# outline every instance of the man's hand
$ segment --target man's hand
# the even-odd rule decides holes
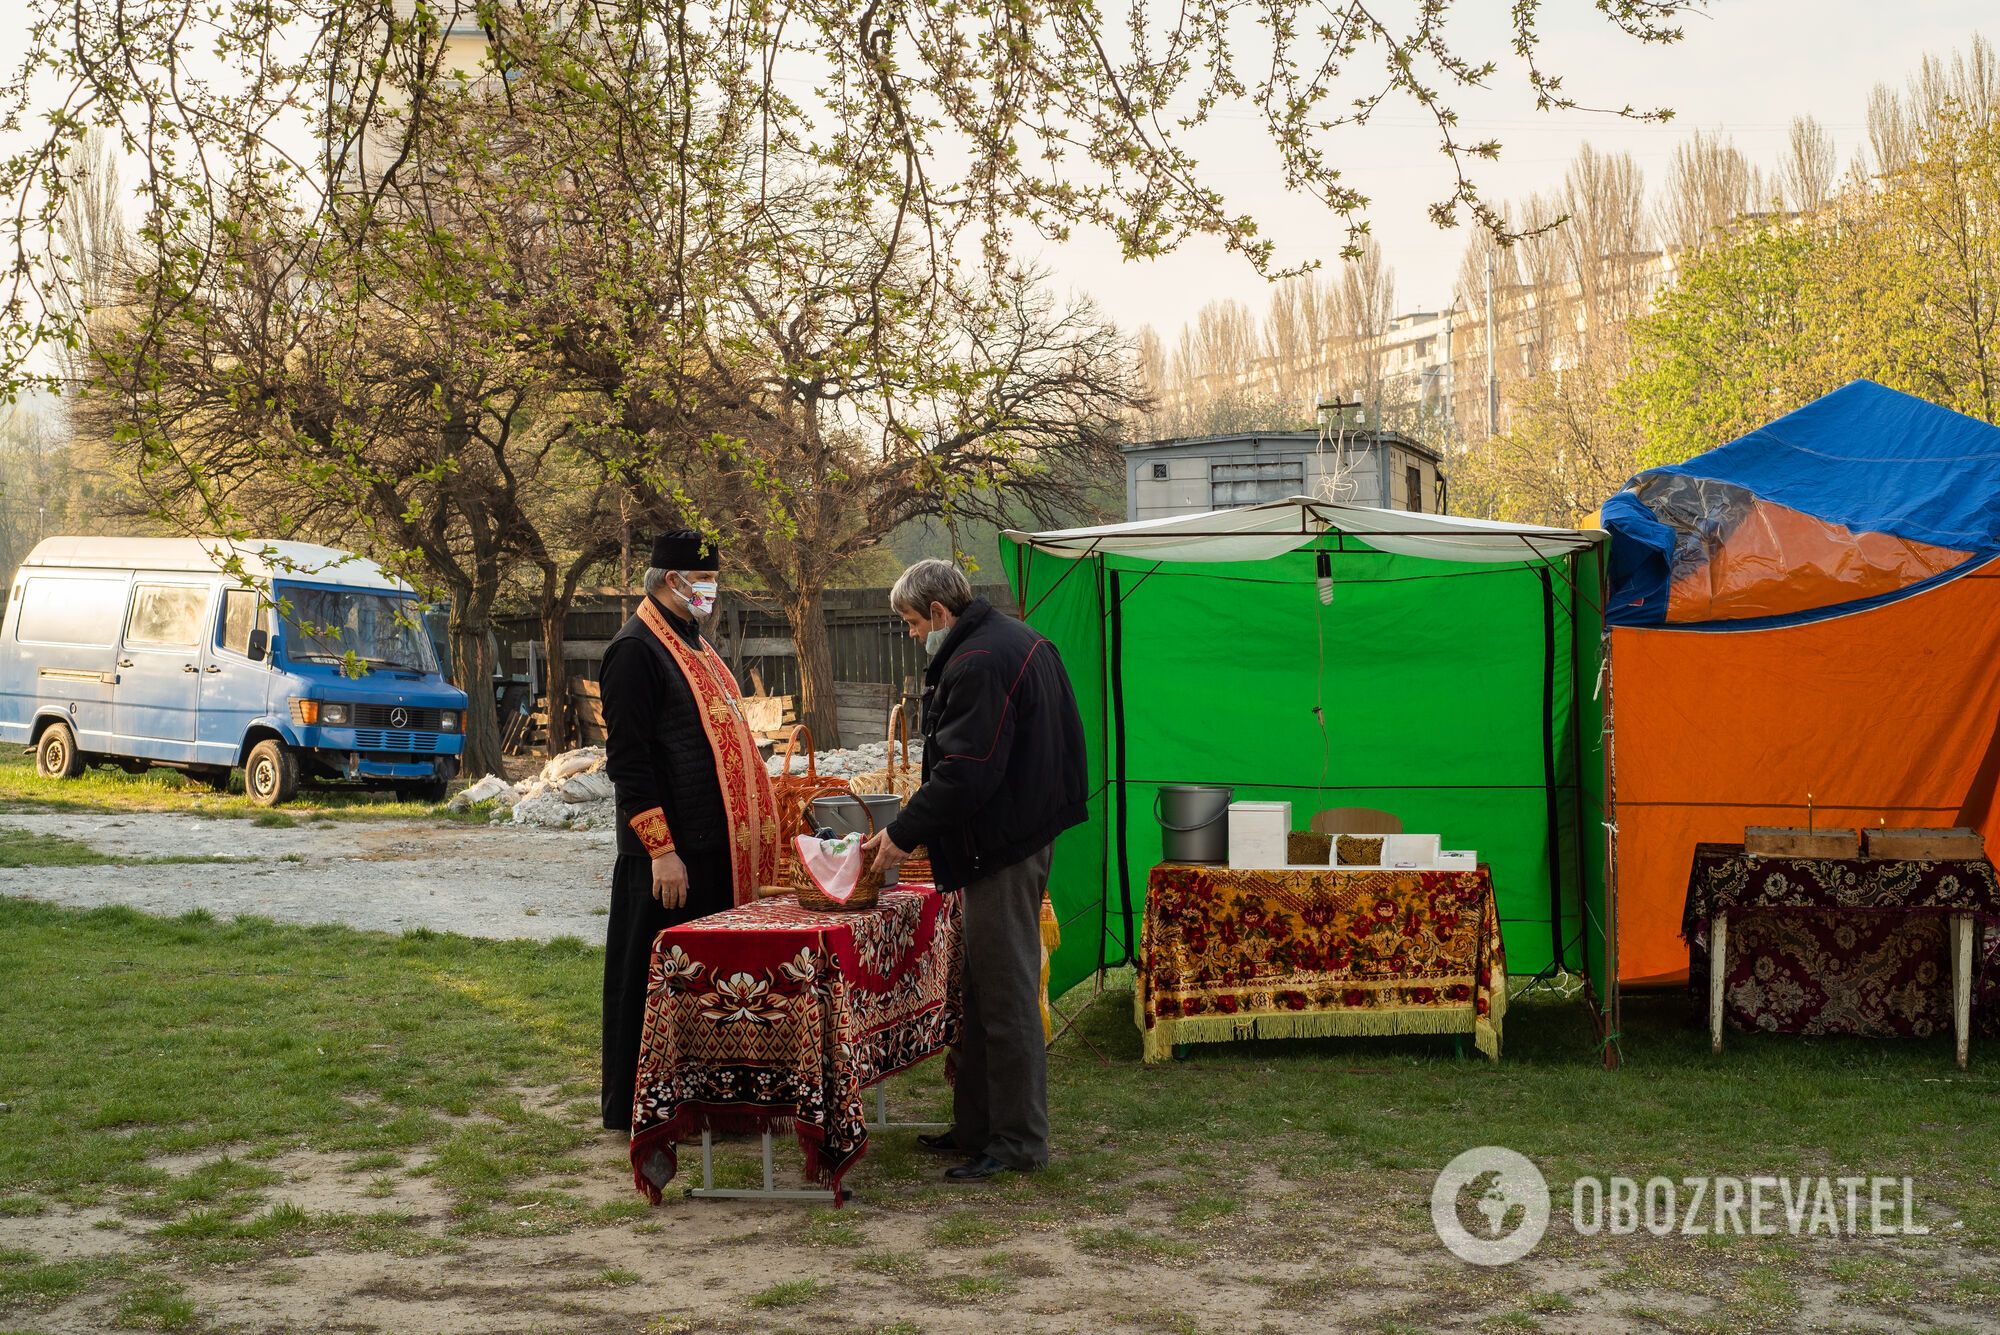
[[[864,855],[874,854],[870,865],[871,871],[885,871],[899,867],[909,857],[909,853],[896,845],[885,830],[874,835],[863,846]]]
[[[664,909],[674,910],[682,908],[686,904],[689,884],[686,866],[675,852],[669,851],[653,859],[651,865],[652,894]]]

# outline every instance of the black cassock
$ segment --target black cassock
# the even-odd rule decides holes
[[[599,674],[607,736],[607,773],[615,786],[619,821],[618,848],[606,933],[601,1096],[604,1127],[629,1131],[653,940],[662,929],[731,908],[733,887],[728,824],[712,752],[690,687],[675,661],[646,625],[635,616],[608,646]],[[657,809],[664,817],[690,879],[685,907],[667,911],[651,892],[652,859],[631,822]],[[698,630],[660,607],[667,621],[691,647],[699,647]]]

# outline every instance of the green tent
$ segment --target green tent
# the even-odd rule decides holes
[[[1002,556],[1027,621],[1057,645],[1074,685],[1090,745],[1090,821],[1059,839],[1050,892],[1064,935],[1051,967],[1053,993],[1133,956],[1149,872],[1162,853],[1153,804],[1163,783],[1230,784],[1238,800],[1290,800],[1297,829],[1325,806],[1370,806],[1396,813],[1406,830],[1441,833],[1446,847],[1474,849],[1493,871],[1510,976],[1527,977],[1559,966],[1601,981],[1606,921],[1600,697],[1602,534],[1390,511],[1302,499],[1124,525],[1004,536]],[[1331,578],[1332,603],[1321,602],[1322,574]]]

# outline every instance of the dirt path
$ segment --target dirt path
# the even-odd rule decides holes
[[[230,863],[0,869],[0,892],[81,908],[117,904],[168,916],[203,907],[221,918],[249,914],[295,924],[334,923],[393,933],[421,927],[473,936],[545,940],[565,934],[600,942],[614,854],[611,834],[433,822],[307,822],[291,828],[267,828],[240,819],[209,819],[176,813],[0,814],[0,827],[68,837],[111,856],[189,855],[236,858]]]

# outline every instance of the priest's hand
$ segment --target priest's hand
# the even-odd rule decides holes
[[[684,863],[675,852],[668,851],[653,859],[651,865],[652,894],[664,909],[675,910],[685,906],[689,887],[688,874]]]
[[[885,830],[874,835],[863,846],[863,854],[872,854],[871,871],[886,871],[900,866],[909,857],[909,853],[896,845]]]

